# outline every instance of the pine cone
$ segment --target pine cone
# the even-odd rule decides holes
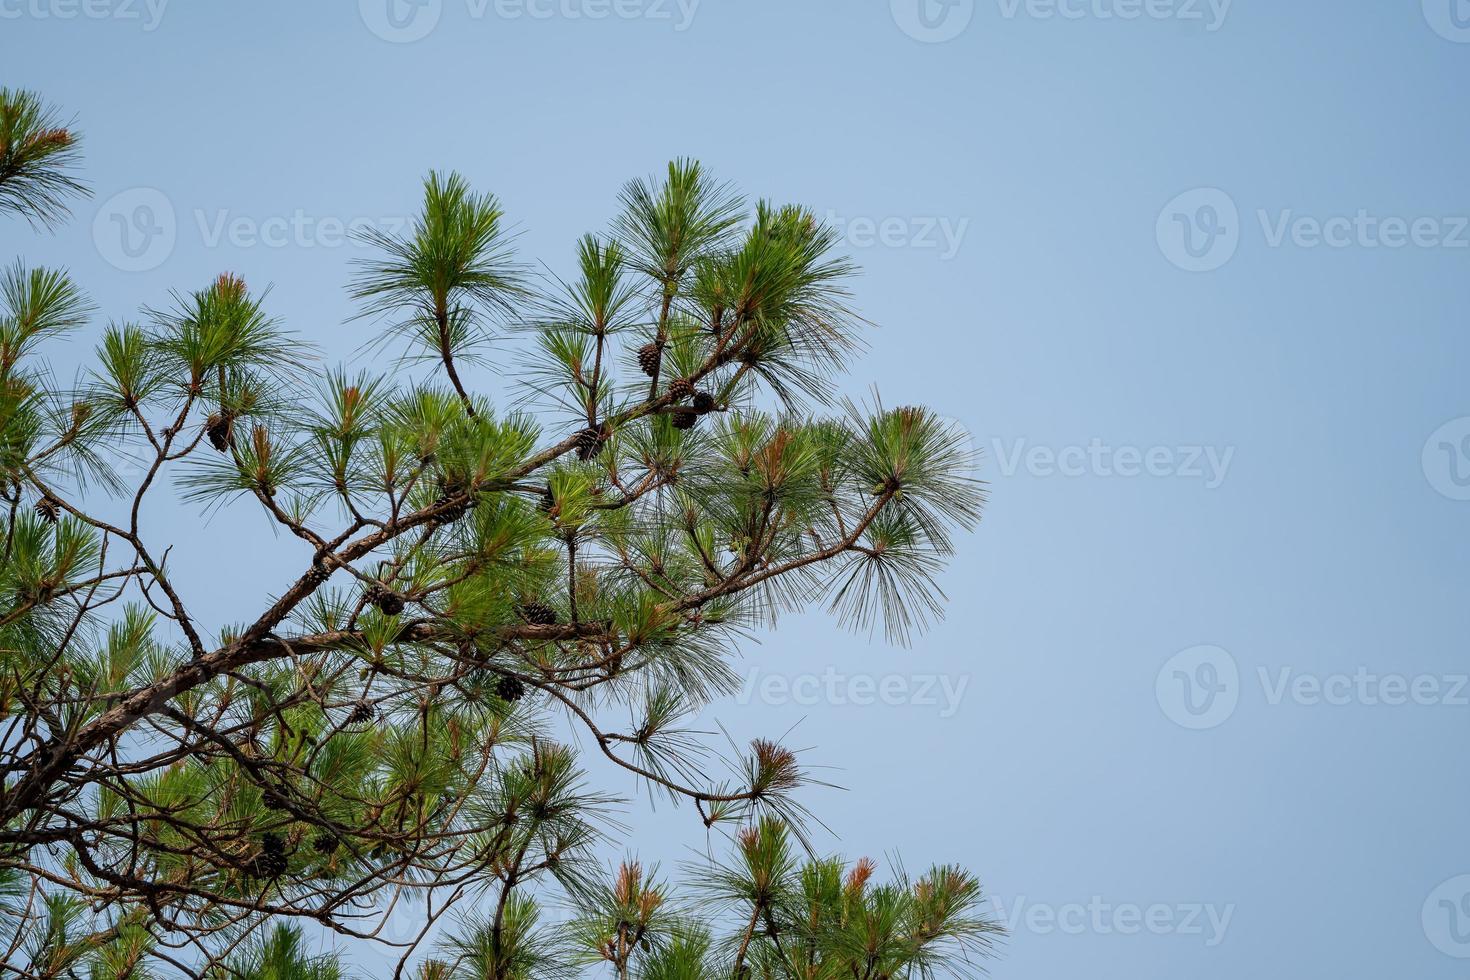
[[[504,701],[514,703],[523,698],[525,694],[525,687],[522,681],[515,677],[508,675],[500,675],[495,686],[495,696]]]
[[[689,397],[694,393],[694,388],[691,382],[686,379],[681,378],[671,382],[668,388],[668,393],[675,402],[683,401]]]
[[[59,502],[52,497],[48,495],[41,498],[35,505],[34,511],[39,518],[49,524],[55,524],[58,519],[60,508]]]
[[[685,430],[693,429],[697,424],[700,416],[697,412],[690,410],[680,410],[673,413],[672,420],[672,424],[676,429]]]
[[[232,421],[228,413],[217,413],[210,415],[206,423],[206,434],[213,447],[219,452],[223,453],[228,449],[232,426]]]
[[[441,524],[452,524],[461,519],[473,507],[473,497],[457,504],[444,512],[437,518]],[[458,484],[446,484],[441,481],[439,494],[434,505],[443,505],[463,493],[465,488]]]
[[[692,406],[697,412],[706,413],[714,409],[716,403],[714,397],[708,392],[701,391],[694,394]]]
[[[283,854],[262,853],[253,859],[247,868],[247,872],[251,877],[261,879],[275,879],[286,873],[288,866],[287,858]]]
[[[275,833],[265,833],[261,840],[261,850],[243,866],[245,871],[250,877],[261,879],[273,879],[285,874],[288,868],[288,862],[283,839]]]
[[[600,454],[605,444],[601,428],[589,427],[580,431],[577,436],[576,451],[579,458],[585,461],[594,458]]]
[[[313,838],[311,843],[313,848],[317,853],[328,856],[336,852],[340,845],[339,839],[330,833],[324,833]]]
[[[558,624],[558,617],[556,611],[546,604],[536,601],[529,601],[516,607],[517,614],[530,625],[537,626],[550,626]]]
[[[401,614],[405,607],[404,599],[394,592],[381,585],[375,585],[368,591],[367,600],[385,615],[394,616]]]
[[[347,724],[359,724],[373,720],[376,714],[376,710],[372,703],[366,700],[359,700],[354,706],[347,719]]]
[[[653,377],[657,373],[661,358],[661,349],[659,345],[651,342],[642,346],[638,352],[638,362],[641,369],[648,377]]]

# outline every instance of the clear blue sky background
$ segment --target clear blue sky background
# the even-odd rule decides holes
[[[1061,7],[987,0],[916,10],[912,0],[707,0],[683,11],[671,0],[621,0],[624,15],[593,19],[598,0],[535,7],[436,0],[393,29],[382,2],[172,2],[162,9],[96,0],[90,17],[66,0],[0,0],[0,83],[36,88],[77,115],[97,196],[54,236],[0,224],[0,257],[69,266],[108,316],[121,318],[228,269],[274,289],[269,307],[336,358],[366,339],[343,290],[356,249],[317,223],[410,214],[428,168],[456,168],[500,196],[521,230],[520,251],[565,272],[576,235],[606,227],[620,182],[687,153],[755,195],[803,202],[848,223],[860,308],[880,325],[850,384],[854,394],[877,382],[887,402],[925,401],[964,423],[985,452],[991,507],[946,578],[950,617],[910,652],[839,632],[819,613],[793,621],[751,651],[742,671],[839,677],[802,704],[772,688],[712,713],[738,737],[787,731],[847,789],[809,796],[850,855],[899,852],[910,867],[955,860],[979,871],[1014,926],[997,978],[1463,977],[1470,948],[1466,823],[1466,658],[1470,451],[1467,188],[1470,3],[1453,19],[1450,0],[1237,0],[1221,17],[1202,0],[1072,0]],[[196,538],[194,517],[161,506],[150,517],[158,534],[175,533],[194,608],[220,622],[242,619],[298,553],[246,512],[221,514]],[[635,805],[626,816],[643,855],[678,862],[703,840],[693,813]],[[931,675],[965,687],[953,712],[924,694]],[[863,680],[891,677],[910,693],[865,705]],[[215,565],[220,541],[244,542],[250,561]],[[1403,704],[1388,674],[1419,682],[1422,703]],[[1365,216],[1325,245],[1311,225]],[[298,214],[309,230],[262,242]],[[80,359],[66,348],[51,352],[64,374]],[[630,789],[618,774],[595,767],[604,785]],[[1314,681],[1346,696],[1314,700]]]

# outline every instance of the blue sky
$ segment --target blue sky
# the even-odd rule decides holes
[[[38,89],[78,117],[95,196],[55,235],[0,224],[0,257],[70,267],[99,305],[97,328],[230,270],[272,290],[269,308],[336,359],[369,339],[343,289],[360,250],[342,232],[355,223],[390,225],[413,211],[425,171],[452,167],[504,200],[523,255],[565,272],[577,235],[607,227],[621,182],[691,154],[753,196],[803,202],[839,226],[863,274],[856,303],[878,326],[848,390],[877,385],[890,405],[921,400],[963,423],[984,455],[991,505],[945,579],[949,618],[909,651],[839,631],[820,611],[791,621],[748,652],[746,693],[710,713],[739,737],[788,731],[843,789],[810,796],[843,851],[976,868],[1014,930],[995,977],[1463,976],[1470,946],[1470,852],[1464,830],[1470,468],[1466,82],[1470,80],[1470,4],[1460,0],[1029,0],[364,0],[360,3],[0,0],[0,83]],[[200,584],[190,602],[225,623],[299,557],[245,511],[218,514],[198,536],[196,514],[160,504],[148,518]],[[703,842],[694,814],[635,804],[626,819],[644,856],[678,862]],[[221,569],[210,558],[224,539],[250,559]],[[81,362],[81,346],[51,352],[64,375]],[[475,380],[495,393],[507,378],[487,370]],[[609,788],[631,789],[616,773],[593,768]]]

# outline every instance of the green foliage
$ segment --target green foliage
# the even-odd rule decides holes
[[[792,750],[766,738],[723,754],[699,727],[704,712],[739,686],[732,665],[749,632],[822,600],[850,625],[904,641],[943,610],[938,581],[958,531],[977,522],[983,497],[964,432],[928,409],[835,401],[835,377],[862,343],[836,235],[802,206],[745,205],[693,161],[674,161],[665,177],[628,183],[611,234],[580,239],[574,276],[531,280],[511,249],[500,204],[456,175],[429,175],[421,215],[406,235],[367,234],[382,256],[363,264],[352,293],[428,370],[316,368],[310,352],[270,314],[267,296],[231,274],[105,329],[79,391],[57,386],[41,358],[91,320],[91,306],[66,273],[16,265],[0,277],[0,515],[0,902],[25,940],[0,960],[41,976],[144,977],[196,962],[209,978],[327,978],[345,975],[342,959],[310,952],[306,922],[370,943],[395,914],[441,925],[392,948],[424,978],[558,978],[598,964],[634,977],[907,977],[970,972],[995,937],[973,878],[952,867],[874,885],[871,866],[817,858],[803,792],[817,782]],[[231,623],[200,622],[195,605],[208,582],[181,581],[168,564],[172,548],[194,543],[188,515],[200,507],[253,509],[283,535],[301,569]],[[641,790],[690,808],[708,834],[733,840],[732,862],[692,868],[683,889],[632,860],[605,876],[597,852],[621,836],[620,799],[592,787],[578,744],[633,776]],[[36,176],[66,157],[34,147],[19,176],[0,167],[0,206],[45,219],[60,205]],[[509,409],[472,390],[458,371],[467,357],[518,369],[522,401]],[[8,133],[36,132],[36,104],[0,92]],[[161,486],[186,503],[165,522],[141,520]],[[571,918],[551,923],[538,903],[558,896]],[[232,543],[209,539],[221,560],[233,560]]]
[[[86,194],[86,187],[69,174],[79,157],[80,140],[76,134],[62,124],[56,112],[32,92],[0,87],[0,214],[16,214],[39,226],[52,226],[68,215],[67,198]]]
[[[263,936],[254,939],[229,959],[227,965],[215,968],[207,976],[208,980],[344,980],[347,974],[336,956],[329,953],[314,955],[308,952],[301,927],[279,924]]]

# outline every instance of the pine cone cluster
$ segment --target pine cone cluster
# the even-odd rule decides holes
[[[686,393],[692,393],[691,407],[675,409],[672,414],[672,424],[676,429],[687,430],[695,428],[701,416],[715,410],[716,401],[713,395],[705,391],[695,391],[689,382],[681,379],[670,386],[670,393],[674,394],[676,386],[680,386],[678,400],[682,400]]]
[[[516,606],[516,612],[528,625],[537,626],[548,626],[557,625],[558,619],[556,611],[551,607],[538,601],[529,601]]]
[[[638,352],[638,362],[641,370],[649,377],[655,376],[659,368],[661,357],[661,348],[657,343],[651,342],[642,346]]]
[[[45,495],[35,505],[34,511],[39,518],[49,524],[55,524],[58,519],[61,503],[49,495]]]

